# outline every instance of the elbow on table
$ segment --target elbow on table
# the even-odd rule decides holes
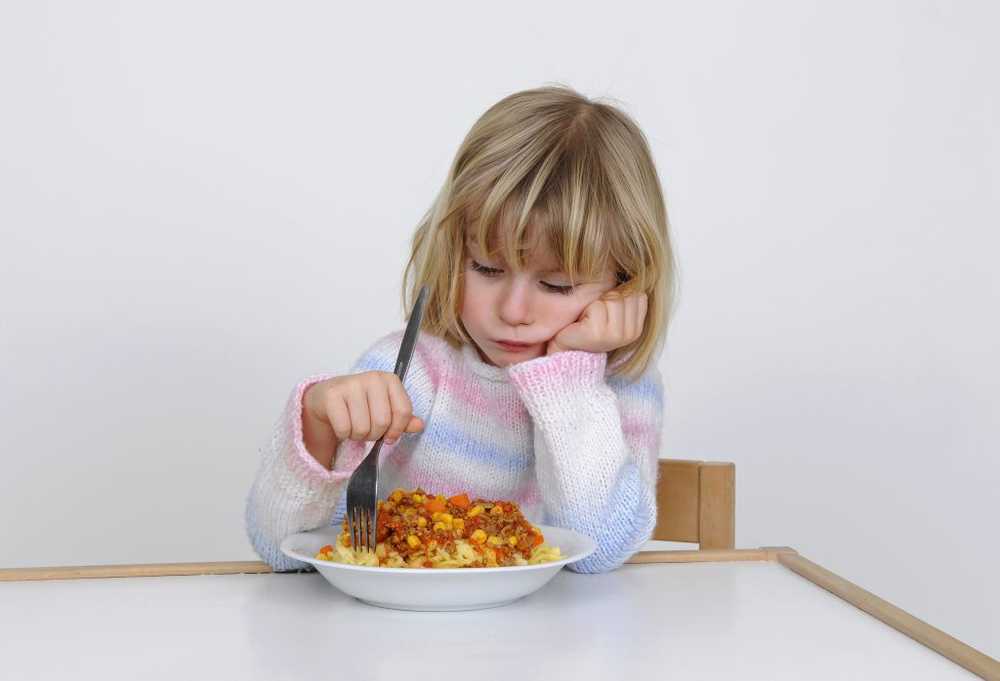
[[[644,543],[650,539],[654,527],[647,523],[648,527],[638,525],[633,528],[638,531],[624,541],[616,541],[605,538],[595,538],[598,547],[592,554],[581,560],[567,565],[568,569],[576,573],[592,574],[609,572],[620,567],[633,555],[639,550]]]
[[[611,571],[621,566],[651,538],[656,524],[657,515],[656,498],[642,481],[636,468],[627,467],[611,496],[619,502],[614,510],[609,509],[603,516],[609,520],[598,529],[591,528],[590,532],[583,530],[597,545],[596,550],[584,559],[567,565],[570,570],[579,573],[599,573]]]

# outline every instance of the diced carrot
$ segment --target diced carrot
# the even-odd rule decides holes
[[[468,508],[470,504],[470,500],[467,494],[463,493],[462,494],[456,495],[449,498],[448,501],[455,506],[463,509]]]
[[[538,546],[542,544],[544,540],[543,535],[539,533],[540,534],[535,534],[533,538],[533,544],[534,546]]]
[[[327,545],[323,546],[319,551],[321,553],[332,553],[333,549],[332,545]]]
[[[446,499],[442,496],[439,495],[429,500],[424,504],[426,510],[431,513],[440,512],[444,512],[447,507]]]

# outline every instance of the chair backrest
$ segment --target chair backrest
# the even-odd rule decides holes
[[[660,540],[698,543],[700,549],[731,549],[735,547],[735,466],[731,463],[662,459],[659,463],[657,490],[658,516],[652,539]]]

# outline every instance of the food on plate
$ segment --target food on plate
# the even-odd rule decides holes
[[[346,517],[336,544],[323,546],[314,558],[353,565],[411,568],[461,568],[522,566],[559,560],[562,556],[559,548],[546,545],[541,530],[526,520],[514,501],[471,499],[465,493],[449,497],[430,494],[419,488],[410,492],[399,489],[392,492],[387,499],[378,501],[375,552],[356,550],[352,547]]]

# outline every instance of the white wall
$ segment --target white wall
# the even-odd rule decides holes
[[[996,490],[1000,484],[998,405],[998,90],[996,3],[861,2],[697,3],[580,4],[493,3],[433,14],[419,3],[372,10],[336,3],[213,2],[7,2],[0,9],[0,344],[0,456],[0,566],[241,559],[254,557],[242,534],[243,501],[263,443],[291,385],[314,370],[343,369],[372,339],[400,325],[398,285],[410,231],[429,204],[463,135],[485,107],[514,90],[556,81],[621,100],[648,133],[664,179],[682,271],[682,301],[662,364],[669,390],[665,457],[729,459],[738,465],[738,545],[788,545],[994,656],[1000,655]]]

